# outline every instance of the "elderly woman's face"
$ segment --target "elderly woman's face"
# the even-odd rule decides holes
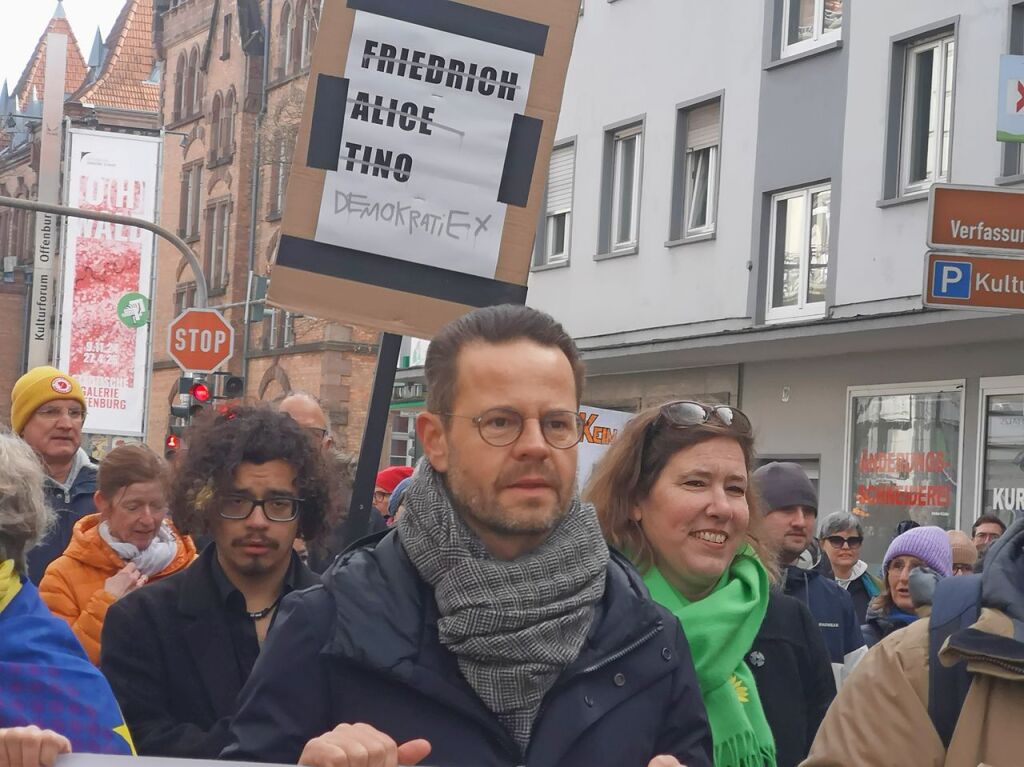
[[[886,575],[888,588],[894,604],[901,610],[908,613],[914,613],[914,607],[909,588],[909,580],[910,572],[916,567],[922,566],[923,562],[916,557],[907,555],[893,558],[889,563]]]
[[[844,530],[832,534],[822,539],[824,550],[834,568],[845,569],[851,568],[858,561],[863,540],[862,536],[855,530]]]
[[[168,505],[165,491],[163,485],[157,481],[132,484],[119,490],[112,499],[105,498],[101,493],[97,493],[95,499],[102,519],[108,523],[112,536],[123,542],[133,544],[141,551],[149,546],[167,515]]]
[[[708,594],[729,566],[738,549],[744,542],[749,523],[749,509],[746,496],[748,477],[743,453],[738,441],[728,437],[717,437],[679,451],[670,459],[656,480],[648,496],[633,508],[633,517],[640,525],[653,551],[655,563],[666,579],[691,601]]]

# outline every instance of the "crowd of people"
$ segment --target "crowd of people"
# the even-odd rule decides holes
[[[571,337],[549,316],[518,305],[472,311],[441,330],[430,345],[425,368],[429,398],[415,425],[424,456],[416,467],[385,468],[377,477],[370,536],[345,542],[339,530],[351,496],[352,462],[333,447],[329,417],[312,396],[295,392],[276,406],[240,404],[198,418],[173,466],[141,444],[117,447],[94,467],[80,445],[87,404],[79,383],[55,368],[35,368],[12,391],[11,433],[0,433],[0,767],[48,767],[67,752],[236,760],[329,767],[528,765],[773,767],[905,764],[1000,767],[1018,763],[1024,739],[1013,725],[1024,708],[1024,525],[982,515],[967,534],[910,523],[893,538],[877,573],[860,556],[865,534],[862,516],[839,511],[819,519],[817,492],[804,470],[795,463],[756,464],[755,427],[741,410],[727,405],[678,400],[636,414],[618,436],[582,491],[575,485],[584,367]]]

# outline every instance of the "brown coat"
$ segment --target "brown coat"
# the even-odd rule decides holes
[[[63,554],[48,566],[39,585],[39,595],[53,613],[68,622],[92,662],[98,665],[100,656],[100,641],[102,625],[108,608],[116,598],[104,589],[105,581],[123,568],[127,564],[99,535],[100,514],[91,514],[80,519],[75,525],[71,541]],[[196,549],[190,537],[179,534],[172,526],[178,545],[178,551],[171,563],[161,571],[148,579],[151,583],[183,569],[196,558]]]
[[[1018,665],[1015,670],[979,655],[967,665],[974,676],[948,751],[944,748],[928,714],[928,620],[923,618],[885,638],[866,655],[843,686],[820,728],[809,755],[801,767],[848,767],[852,765],[913,765],[917,767],[1013,767],[1024,763],[1024,729],[1019,725],[1024,707],[1024,670]],[[973,628],[995,637],[1013,638],[1012,620],[999,611],[985,607]],[[962,659],[959,653],[947,646],[940,654],[942,661],[952,663]]]

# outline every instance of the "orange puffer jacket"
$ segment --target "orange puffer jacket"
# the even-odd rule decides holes
[[[126,563],[103,539],[99,534],[100,514],[91,514],[80,519],[75,525],[71,541],[63,554],[48,566],[39,585],[40,596],[53,613],[68,622],[94,664],[99,664],[102,625],[108,608],[116,599],[104,589],[105,581],[123,568]],[[196,549],[190,537],[181,535],[171,526],[178,544],[177,553],[169,565],[149,579],[149,583],[185,569],[196,557]]]

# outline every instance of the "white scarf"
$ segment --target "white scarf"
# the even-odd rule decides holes
[[[108,523],[104,520],[98,527],[99,533],[105,542],[126,562],[134,564],[143,575],[151,576],[160,572],[169,565],[177,553],[178,543],[173,533],[166,522],[162,523],[148,547],[141,551],[133,544],[124,542],[114,538],[110,531]]]
[[[848,578],[842,579],[837,576],[835,578],[836,583],[845,589],[848,589],[850,583],[855,580],[861,577],[868,569],[867,563],[861,560],[858,560],[851,569],[850,577]]]

